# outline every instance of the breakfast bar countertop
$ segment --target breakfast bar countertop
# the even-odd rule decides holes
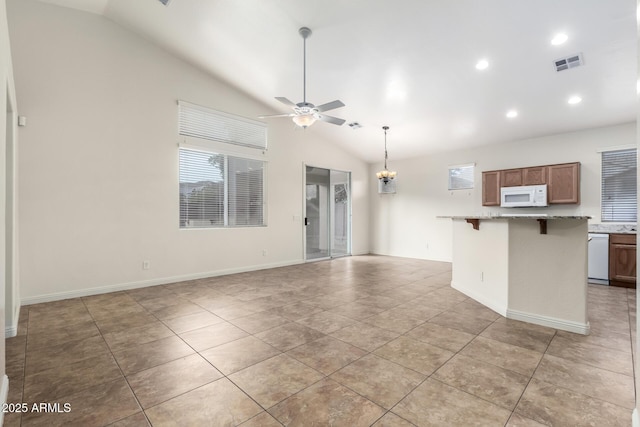
[[[438,218],[463,219],[480,219],[484,220],[501,219],[549,219],[547,220],[556,219],[590,219],[592,218],[589,216],[551,215],[541,214],[510,214],[488,215],[448,215],[438,216]]]

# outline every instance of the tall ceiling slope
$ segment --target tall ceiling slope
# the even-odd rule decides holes
[[[636,120],[636,24],[635,3],[628,0],[496,0],[488,1],[466,0],[307,0],[173,0],[166,7],[158,0],[40,0],[100,14],[150,40],[264,102],[265,114],[288,113],[287,107],[275,100],[276,95],[301,103],[303,96],[303,43],[297,29],[305,25],[314,31],[307,41],[307,101],[318,105],[338,98],[347,105],[330,113],[348,121],[341,127],[319,122],[301,132],[316,132],[370,162],[381,160],[383,141],[382,125],[390,126],[388,138],[390,159],[406,158],[441,151],[528,138]],[[558,72],[554,60],[581,54],[583,65]],[[550,42],[557,33],[565,33],[568,41],[557,46]],[[483,71],[475,68],[481,58],[489,63]],[[578,95],[583,102],[569,105],[568,99]],[[346,124],[356,122],[362,126],[355,130]],[[517,117],[505,117],[510,110],[516,110]]]

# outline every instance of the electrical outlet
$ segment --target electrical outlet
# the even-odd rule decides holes
[[[267,250],[265,249],[263,249],[262,254],[263,256],[267,256]]]
[[[146,260],[144,261],[143,261],[142,265],[142,269],[145,270],[149,270],[150,268],[150,261]]]

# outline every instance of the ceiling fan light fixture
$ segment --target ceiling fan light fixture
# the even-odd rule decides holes
[[[293,109],[293,113],[289,114],[280,114],[264,116],[259,116],[259,118],[279,117],[293,117],[293,122],[298,126],[304,129],[312,125],[318,120],[336,125],[341,126],[346,120],[324,114],[324,112],[346,106],[340,100],[336,100],[316,106],[306,100],[306,40],[313,32],[307,27],[301,27],[298,31],[303,40],[303,101],[297,104],[284,97],[276,97],[277,100]]]
[[[302,115],[297,115],[292,118],[293,122],[298,126],[304,129],[313,124],[316,120],[316,119],[313,114],[300,114]]]

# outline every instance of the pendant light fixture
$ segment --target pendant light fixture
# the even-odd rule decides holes
[[[377,178],[386,184],[387,183],[395,178],[397,173],[394,171],[389,171],[387,167],[388,154],[387,149],[387,131],[389,130],[389,126],[383,126],[382,128],[384,132],[385,148],[384,170],[376,173]]]

